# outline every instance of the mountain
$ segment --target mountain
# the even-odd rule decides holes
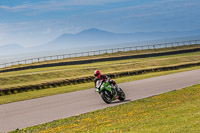
[[[130,46],[143,45],[157,43],[171,42],[175,41],[196,40],[200,40],[200,30],[188,31],[181,31],[159,32],[147,32],[125,33],[115,33],[97,29],[96,28],[92,28],[90,29],[84,30],[78,33],[74,34],[63,34],[50,42],[45,44],[29,48],[24,48],[17,44],[10,44],[2,46],[0,46],[0,55],[22,54],[23,53],[29,55],[32,53],[34,54],[39,53],[38,56],[43,56],[59,54],[63,53],[67,53],[78,52],[95,50],[102,49],[121,47]]]
[[[134,42],[152,40],[157,40],[171,38],[184,37],[191,36],[200,35],[200,30],[190,31],[180,31],[160,32],[146,32],[126,33],[116,33],[100,30],[95,28],[91,28],[80,32],[76,34],[64,34],[58,37],[54,40],[46,44],[42,45],[41,46],[40,48],[48,50],[49,49],[56,49],[69,48],[67,49],[73,48],[92,47],[98,46],[102,46],[119,43],[123,43]]]
[[[23,47],[17,44],[8,44],[6,45],[0,46],[0,55],[3,55],[16,54],[21,52],[25,49]]]
[[[106,44],[122,42],[127,41],[128,37],[127,39],[128,36],[125,36],[121,34],[114,33],[101,30],[95,29],[97,28],[93,28],[91,29],[85,30],[80,32],[76,34],[64,34],[60,36],[54,40],[48,43],[43,45],[43,47],[53,48],[62,47],[68,48],[79,47],[92,46]]]

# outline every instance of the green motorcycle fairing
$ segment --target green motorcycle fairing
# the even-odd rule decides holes
[[[108,83],[105,82],[101,85],[100,90],[99,92],[103,91],[105,89],[109,91],[110,93],[111,91],[111,85]]]
[[[100,85],[99,93],[103,91],[103,90],[107,90],[108,91],[112,94],[111,87],[110,83],[106,82],[103,82],[101,86]],[[117,94],[116,92],[115,96],[112,97],[112,101],[116,99]]]

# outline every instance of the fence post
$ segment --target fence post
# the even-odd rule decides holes
[[[155,45],[153,45],[154,51],[156,49]]]

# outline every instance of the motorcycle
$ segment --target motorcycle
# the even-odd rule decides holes
[[[102,81],[104,80],[98,80],[96,84],[96,91],[100,94],[102,98],[105,103],[109,104],[113,101],[117,99],[119,99],[121,101],[125,100],[125,94],[121,88],[117,86],[117,83],[116,85],[110,84],[108,80],[105,82]]]

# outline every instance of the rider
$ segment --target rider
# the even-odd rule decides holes
[[[109,82],[110,83],[114,85],[115,87],[116,83],[116,82],[112,80],[110,80],[110,78],[106,75],[102,75],[100,71],[101,70],[95,70],[94,73],[95,78],[94,81],[95,87],[97,92],[98,90],[97,89],[99,88],[96,88],[96,83],[98,80],[102,80],[104,82],[108,80]]]

